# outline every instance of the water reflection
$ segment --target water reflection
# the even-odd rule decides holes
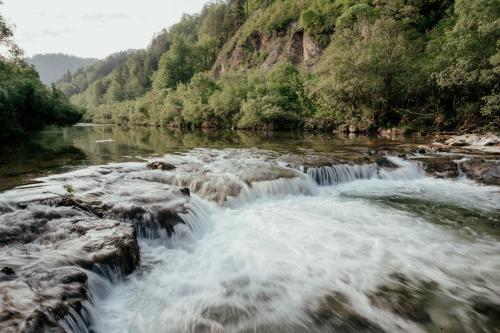
[[[308,150],[338,154],[358,153],[376,149],[388,150],[397,146],[401,148],[413,146],[418,142],[423,142],[425,138],[380,138],[367,136],[324,133],[292,132],[256,132],[221,130],[211,131],[179,131],[155,128],[141,127],[130,128],[108,125],[102,126],[78,126],[63,128],[51,128],[32,137],[30,142],[20,147],[3,148],[2,154],[4,158],[0,161],[0,191],[31,182],[34,178],[51,173],[63,172],[79,166],[92,165],[135,160],[141,156],[149,156],[183,152],[197,147],[218,148],[249,148],[254,147],[284,152],[290,152]]]

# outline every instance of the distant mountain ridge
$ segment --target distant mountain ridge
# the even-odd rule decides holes
[[[35,66],[40,75],[40,79],[46,84],[51,84],[62,78],[62,76],[68,72],[73,72],[82,67],[94,64],[99,61],[99,59],[91,58],[81,58],[76,56],[59,53],[54,54],[38,54],[27,59],[28,63]]]

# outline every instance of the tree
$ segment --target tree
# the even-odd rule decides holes
[[[196,72],[199,65],[199,56],[196,48],[190,41],[186,35],[182,34],[175,37],[171,47],[169,51],[163,55],[160,61],[159,67],[153,78],[153,85],[155,89],[175,88],[180,83],[185,83],[189,81]]]
[[[1,55],[2,48],[6,49],[10,56],[10,61],[18,63],[24,63],[23,54],[22,50],[14,43],[13,39],[13,29],[0,14],[0,59],[6,60],[6,58]],[[0,1],[0,5],[3,5],[2,1]]]
[[[246,16],[246,4],[247,6],[246,0],[230,0],[228,4],[228,9],[225,16],[224,20],[224,24],[226,32],[230,34],[234,33],[245,22]]]
[[[457,0],[454,7],[456,18],[455,24],[444,33],[431,53],[436,58],[437,68],[434,76],[437,87],[441,89],[443,95],[448,96],[445,100],[448,108],[459,112],[459,117],[465,121],[462,125],[467,126],[467,122],[476,123],[481,115],[491,117],[485,119],[500,119],[500,111],[497,102],[500,89],[500,15],[500,2],[495,0],[477,0],[473,1]]]

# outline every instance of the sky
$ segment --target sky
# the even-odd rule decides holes
[[[62,53],[85,57],[103,58],[112,53],[124,50],[143,48],[147,46],[153,35],[179,21],[183,13],[193,14],[199,12],[206,0],[2,0],[4,4],[0,8],[0,12],[10,23],[15,25],[15,41],[24,51],[27,57],[40,53]]]

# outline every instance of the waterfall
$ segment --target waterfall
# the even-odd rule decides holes
[[[322,186],[331,185],[353,181],[359,179],[370,179],[378,177],[378,166],[374,163],[370,164],[357,165],[345,164],[326,166],[306,168],[306,173],[314,179],[316,183]]]
[[[255,182],[243,189],[237,197],[232,197],[226,202],[225,206],[235,208],[250,203],[262,198],[273,199],[278,199],[293,195],[305,195],[309,196],[317,194],[317,185],[308,177],[304,175],[300,175],[295,178],[279,178],[275,180]]]
[[[312,167],[305,169],[306,173],[313,178],[316,183],[322,186],[332,185],[350,182],[357,180],[364,179],[408,180],[411,180],[423,177],[425,173],[418,163],[412,161],[408,161],[398,157],[387,156],[386,159],[398,167],[394,169],[388,169],[380,167],[375,163],[367,164],[340,164],[328,166]]]
[[[465,162],[469,160],[469,158],[463,157],[463,158],[456,160],[453,161],[457,167],[458,173],[458,178],[464,179],[468,178],[467,177],[466,173],[463,170],[462,164]]]
[[[93,270],[82,270],[87,274],[88,297],[87,301],[82,302],[80,310],[70,308],[69,313],[63,318],[57,321],[65,331],[76,333],[89,333],[94,332],[93,328],[98,322],[100,317],[95,308],[95,302],[104,299],[109,295],[113,288],[112,287],[124,279],[123,274],[117,269],[107,265],[95,264]]]

